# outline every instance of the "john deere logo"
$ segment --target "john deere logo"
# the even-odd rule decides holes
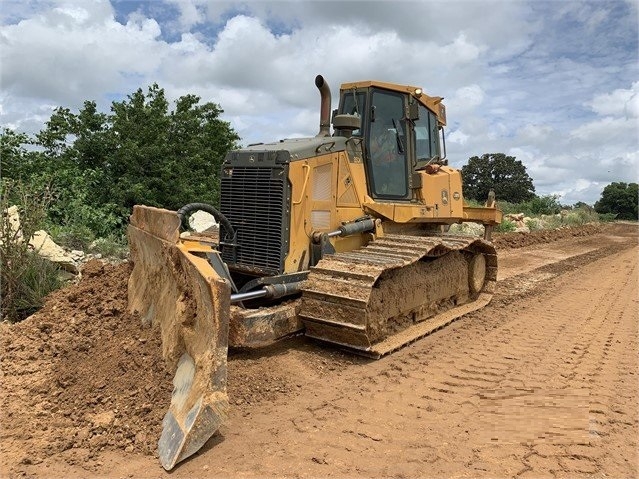
[[[448,191],[446,190],[442,190],[441,194],[442,204],[447,205],[449,200],[448,193]]]

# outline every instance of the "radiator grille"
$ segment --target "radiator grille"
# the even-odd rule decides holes
[[[223,174],[221,181],[221,210],[236,230],[238,247],[234,258],[232,247],[223,246],[221,256],[227,264],[249,272],[260,274],[280,274],[283,269],[286,241],[284,233],[289,218],[286,213],[287,175],[284,167],[241,167],[235,166],[229,174]]]

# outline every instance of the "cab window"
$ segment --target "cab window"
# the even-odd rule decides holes
[[[435,156],[440,156],[439,145],[439,139],[437,118],[432,112],[422,105],[419,105],[419,119],[414,122],[415,140],[415,148],[417,161],[421,161],[428,160]]]
[[[408,193],[406,148],[405,143],[404,99],[401,94],[379,90],[374,90],[371,96],[370,122],[367,146],[369,170],[369,178],[373,196],[377,197],[398,199],[407,197]]]
[[[339,113],[344,114],[348,114],[356,116],[360,118],[362,122],[361,124],[364,124],[364,113],[366,110],[366,93],[362,91],[358,92],[352,91],[354,92],[349,91],[344,93],[341,108]],[[357,129],[352,132],[352,136],[362,136],[363,134],[361,129]]]

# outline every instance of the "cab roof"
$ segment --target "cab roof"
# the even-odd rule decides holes
[[[421,104],[427,108],[437,116],[440,126],[446,126],[446,112],[445,105],[442,103],[443,97],[435,96],[430,96],[424,93],[423,88],[415,86],[397,84],[373,80],[343,83],[340,88],[340,92],[356,89],[360,89],[374,87],[402,93],[408,93]]]

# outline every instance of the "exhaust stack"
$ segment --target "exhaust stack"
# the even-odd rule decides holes
[[[331,101],[331,95],[329,86],[325,81],[322,75],[317,75],[315,79],[315,84],[319,90],[321,95],[320,118],[320,130],[316,137],[330,136],[330,123]]]

